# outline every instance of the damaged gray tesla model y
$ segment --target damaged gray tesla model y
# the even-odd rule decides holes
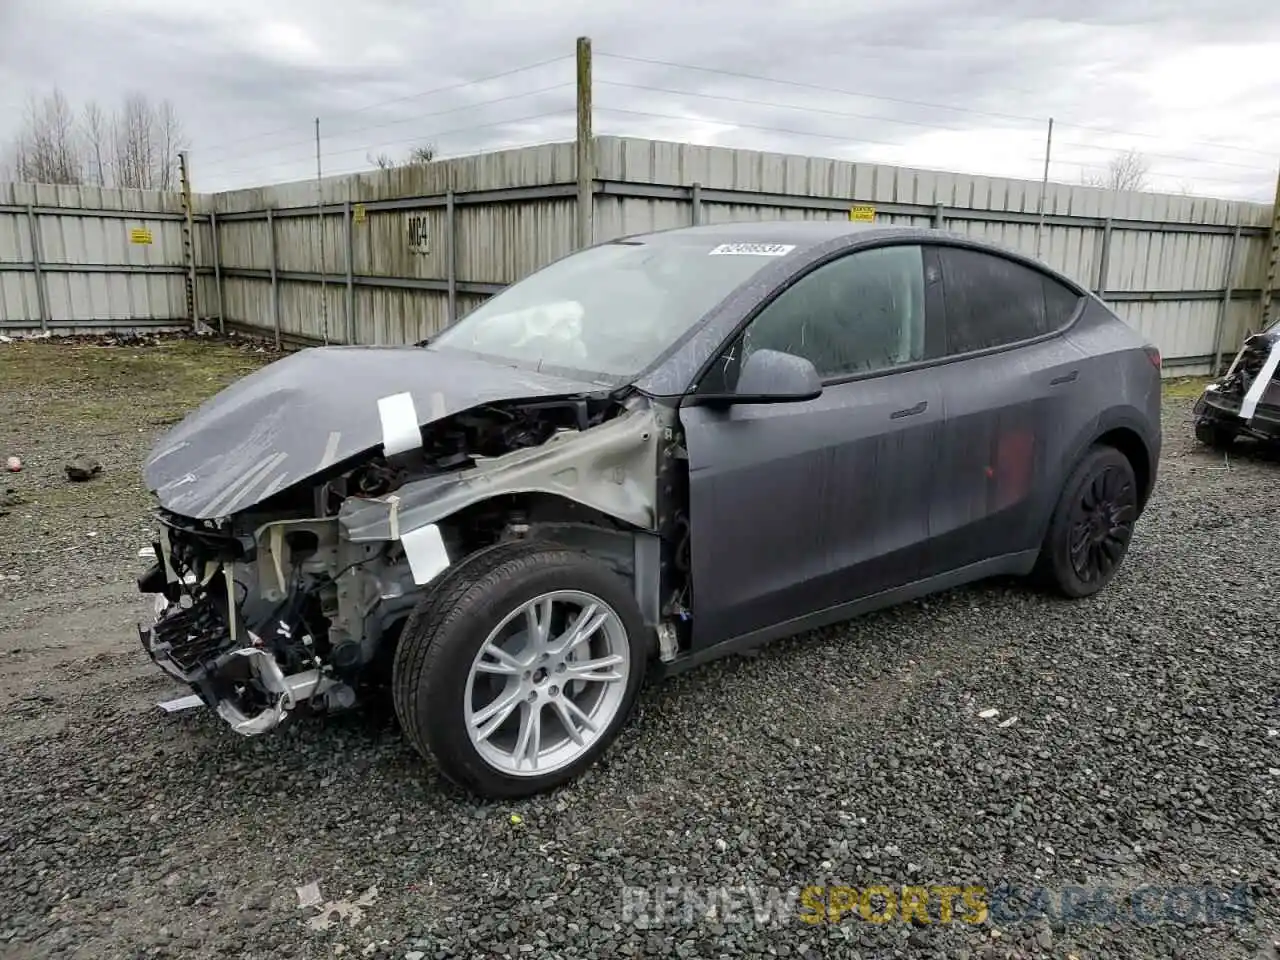
[[[1010,252],[942,232],[845,223],[770,223],[693,227],[610,241],[563,258],[495,296],[428,343],[403,347],[328,347],[303,350],[242,379],[198,409],[159,443],[144,468],[160,519],[155,563],[138,584],[156,598],[156,622],[140,631],[147,653],[241,734],[270,730],[296,708],[330,711],[389,696],[407,739],[453,780],[488,797],[530,794],[566,781],[595,761],[625,723],[644,674],[670,672],[769,640],[991,575],[1032,575],[1071,597],[1090,596],[1114,577],[1154,483],[1160,447],[1160,354],[1075,282]]]

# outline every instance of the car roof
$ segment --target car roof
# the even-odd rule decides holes
[[[628,236],[612,242],[622,242],[664,244],[697,243],[782,243],[791,244],[802,250],[845,236],[862,240],[871,240],[881,237],[919,235],[938,232],[914,227],[881,225],[834,220],[789,221],[785,220],[731,222],[678,228]]]

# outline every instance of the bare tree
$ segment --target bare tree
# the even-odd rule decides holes
[[[90,100],[83,106],[81,118],[87,173],[86,178],[88,182],[98,186],[108,186],[108,160],[112,146],[112,136],[111,121],[97,102]]]
[[[1141,153],[1131,149],[1113,157],[1109,162],[1105,174],[1086,174],[1082,181],[1087,185],[1117,191],[1140,191],[1148,186],[1149,163]]]
[[[178,189],[178,154],[188,146],[174,104],[166,98],[159,103],[154,115],[159,142],[159,189],[164,190]]]
[[[153,176],[155,168],[156,148],[153,139],[153,127],[151,109],[145,95],[135,93],[128,96],[114,120],[114,169],[116,187],[150,189],[154,187]]]
[[[87,101],[77,114],[61,91],[56,88],[46,96],[31,96],[23,121],[16,135],[7,143],[0,145],[0,173],[20,181],[54,183],[90,183],[98,185],[165,190],[178,189],[177,161],[179,152],[186,148],[186,140],[174,104],[166,99],[154,104],[142,93],[128,95],[118,112],[108,115],[97,101]]]
[[[133,93],[126,98],[120,111],[113,120],[113,161],[114,185],[120,187],[165,190],[177,189],[177,155],[185,146],[185,138],[173,104],[166,99],[155,105],[142,93]]]
[[[389,170],[398,168],[427,165],[434,160],[436,152],[434,145],[426,145],[412,148],[405,160],[397,161],[384,151],[376,155],[366,154],[366,161],[381,170]]]
[[[9,162],[19,180],[30,182],[60,184],[79,184],[83,178],[82,156],[72,109],[62,92],[56,88],[44,98],[30,97],[21,126],[9,149],[11,158]]]

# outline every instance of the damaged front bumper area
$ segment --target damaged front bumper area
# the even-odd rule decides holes
[[[1249,337],[1225,374],[1218,380],[1207,386],[1193,407],[1193,418],[1198,425],[1211,425],[1232,435],[1250,436],[1265,440],[1280,440],[1280,325],[1274,325],[1266,331]]]
[[[202,703],[217,712],[235,732],[249,736],[272,730],[302,703],[319,712],[332,712],[356,705],[356,678],[370,658],[365,640],[365,616],[381,599],[393,600],[405,592],[370,549],[327,546],[326,528],[337,524],[321,521],[267,524],[254,534],[241,536],[188,529],[169,521],[161,524],[152,566],[137,580],[140,591],[155,596],[154,621],[138,627],[139,640],[148,657],[170,676],[191,688],[196,697],[160,705],[169,711]],[[349,634],[346,627],[354,621],[362,628]]]

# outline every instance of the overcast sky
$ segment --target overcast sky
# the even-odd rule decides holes
[[[1129,147],[1145,153],[1154,189],[1270,201],[1280,160],[1280,4],[1273,0],[886,0],[747,3],[721,0],[453,0],[0,0],[0,142],[7,141],[21,120],[25,96],[59,86],[76,106],[93,97],[109,108],[134,89],[173,100],[189,137],[196,190],[207,191],[313,177],[313,119],[320,116],[325,175],[368,169],[367,155],[385,152],[399,159],[415,144],[430,142],[445,156],[502,146],[573,138],[573,38],[589,34],[595,47],[596,131],[1034,179],[1042,175],[1046,118],[1055,117],[1051,179],[1074,184]],[[480,83],[472,82],[558,57],[563,59]],[[652,59],[703,68],[689,69],[644,62]]]

